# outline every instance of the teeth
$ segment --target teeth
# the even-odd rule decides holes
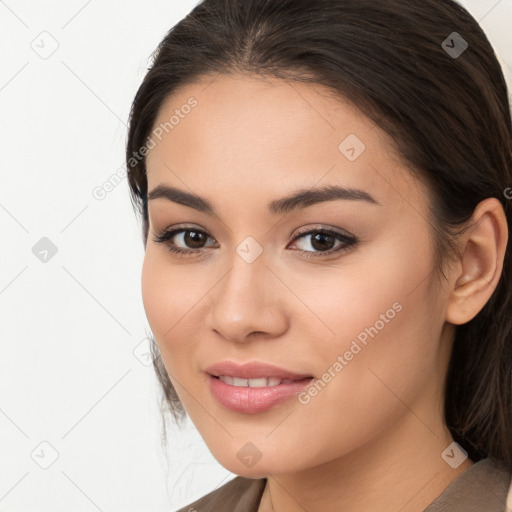
[[[291,379],[267,378],[259,378],[247,379],[221,375],[219,378],[224,383],[240,387],[259,387],[276,386],[280,384],[285,384],[295,382]]]

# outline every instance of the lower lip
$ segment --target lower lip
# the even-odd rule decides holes
[[[208,375],[210,390],[219,403],[228,409],[237,412],[249,414],[253,414],[266,411],[300,393],[314,378],[307,378],[299,380],[293,383],[280,384],[275,386],[257,387],[243,387],[230,385],[223,382],[218,378]]]

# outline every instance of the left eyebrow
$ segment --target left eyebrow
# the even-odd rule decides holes
[[[358,189],[331,185],[320,188],[310,189],[302,189],[295,192],[288,196],[271,201],[267,207],[267,213],[274,215],[283,214],[299,208],[305,208],[312,205],[328,201],[337,200],[358,200],[382,206],[375,198],[365,191]],[[196,194],[187,192],[171,186],[163,185],[159,185],[148,193],[148,201],[161,198],[186,206],[193,208],[209,215],[217,215],[212,203]]]
[[[295,192],[291,195],[271,202],[268,207],[268,212],[275,215],[289,212],[299,208],[304,208],[318,203],[335,200],[358,200],[382,206],[375,198],[365,191],[353,188],[348,188],[332,185],[320,188],[310,189],[302,189]]]

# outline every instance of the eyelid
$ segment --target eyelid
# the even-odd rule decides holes
[[[332,232],[347,238],[356,239],[355,235],[347,231],[342,229],[324,225],[322,224],[311,224],[305,227],[301,228],[291,232],[290,239],[294,239],[301,235],[303,235],[312,232],[319,231]]]

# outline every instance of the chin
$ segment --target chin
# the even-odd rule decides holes
[[[292,472],[298,469],[290,467],[290,463],[294,457],[289,457],[284,454],[274,454],[271,459],[265,459],[264,455],[258,460],[250,466],[251,462],[247,461],[247,465],[239,460],[238,456],[226,458],[227,457],[216,458],[219,463],[227,470],[237,475],[247,478],[256,479],[268,477],[270,475],[275,475]]]

